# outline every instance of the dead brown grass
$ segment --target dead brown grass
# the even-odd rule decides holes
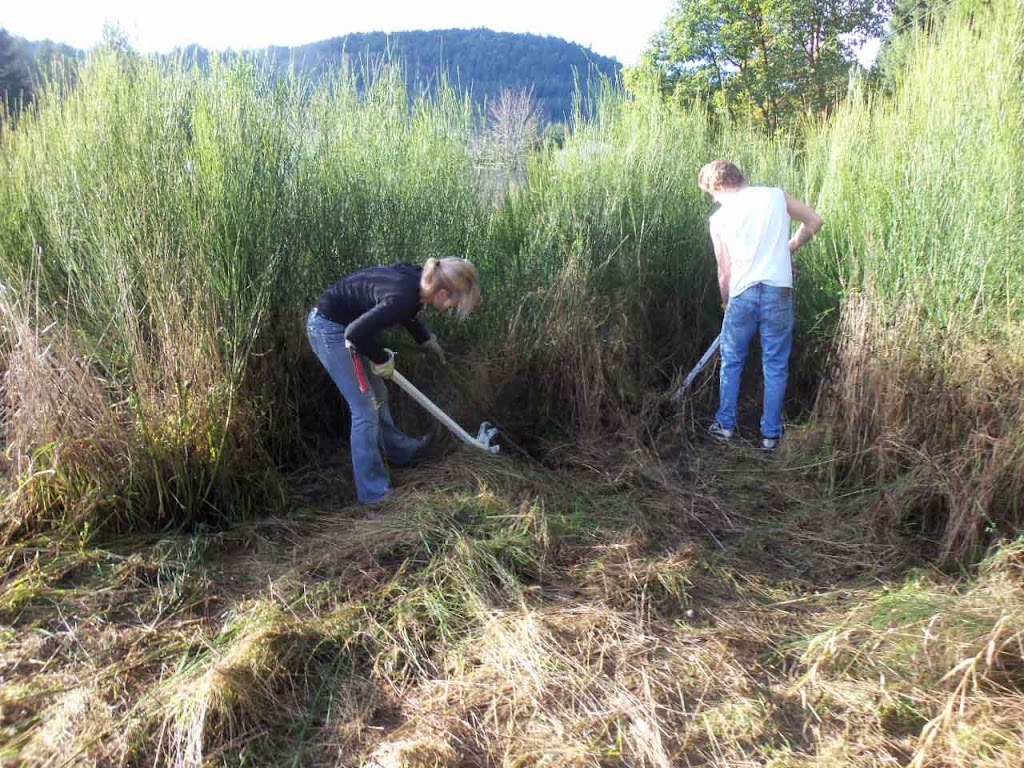
[[[1011,535],[1020,527],[1024,478],[1024,448],[1019,438],[1023,425],[1020,407],[1024,351],[1012,333],[998,346],[955,335],[933,340],[917,320],[924,313],[912,304],[883,310],[864,296],[852,295],[848,300],[833,365],[833,384],[823,389],[817,409],[823,423],[833,425],[830,441],[841,451],[837,465],[854,486],[881,488],[876,510],[893,529],[911,525],[922,533],[940,538],[942,554],[948,561],[977,558],[994,535]],[[906,344],[908,338],[920,340],[915,345]]]
[[[4,631],[0,726],[8,738],[4,759],[30,766],[59,764],[195,766],[208,764],[389,766],[878,766],[892,764],[1010,766],[1019,755],[1021,567],[1018,548],[1008,547],[967,585],[937,573],[905,577],[914,542],[896,542],[875,526],[867,498],[830,494],[793,432],[788,456],[766,457],[754,448],[697,444],[668,463],[636,470],[637,453],[590,445],[573,462],[564,447],[558,472],[514,456],[489,457],[464,449],[398,475],[395,502],[372,512],[335,502],[329,482],[315,491],[305,477],[306,506],[201,536],[125,543],[131,554],[78,546],[7,555],[12,579],[3,583]]]
[[[3,379],[2,437],[11,485],[0,519],[0,537],[7,541],[46,530],[65,528],[83,536],[98,531],[123,533],[153,530],[165,525],[236,519],[258,500],[262,509],[275,500],[273,474],[255,431],[250,405],[241,394],[241,382],[226,379],[231,369],[217,348],[216,333],[181,305],[168,300],[151,328],[144,330],[138,317],[125,324],[126,348],[119,359],[120,371],[97,361],[113,356],[109,349],[98,355],[92,341],[13,299],[7,291],[1,295]]]

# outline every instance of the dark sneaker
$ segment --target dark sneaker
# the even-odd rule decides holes
[[[415,459],[421,459],[429,456],[437,441],[437,430],[431,430],[420,439],[420,445],[415,455]]]
[[[761,447],[763,450],[770,451],[775,450],[778,444],[778,438],[762,437],[761,442]]]
[[[708,430],[711,435],[717,439],[724,441],[730,440],[734,434],[734,430],[725,427],[716,421],[711,424]]]
[[[420,438],[420,444],[410,462],[413,467],[417,464],[430,458],[434,455],[439,439],[440,430],[439,425],[431,428],[432,429]]]

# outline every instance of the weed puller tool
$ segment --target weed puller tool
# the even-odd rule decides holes
[[[721,333],[713,341],[707,350],[686,377],[681,387],[673,394],[672,399],[673,403],[678,403],[685,396],[686,392],[697,376],[703,369],[718,350],[721,344]]]
[[[390,378],[444,425],[458,438],[469,445],[489,453],[499,453],[500,446],[491,442],[498,435],[498,429],[485,421],[480,424],[476,438],[474,438],[452,419],[400,373],[395,369]],[[368,392],[368,384],[360,357],[353,346],[346,344],[350,352],[361,392]]]
[[[475,438],[470,435],[399,372],[395,370],[390,378],[451,431],[457,437],[466,444],[489,453],[496,453],[500,451],[500,446],[491,442],[498,435],[498,429],[485,421],[480,424],[478,432]]]

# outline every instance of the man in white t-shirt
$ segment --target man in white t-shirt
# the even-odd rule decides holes
[[[718,267],[719,286],[725,311],[721,339],[720,405],[710,431],[716,437],[727,440],[735,433],[737,422],[736,414],[740,380],[750,344],[755,334],[760,334],[763,361],[764,397],[760,427],[762,448],[774,449],[783,430],[782,411],[787,383],[794,322],[792,253],[808,242],[823,225],[822,217],[811,207],[793,198],[780,188],[751,186],[739,168],[729,160],[719,159],[705,165],[698,175],[698,186],[710,195],[720,207],[710,218],[710,230]],[[791,220],[801,223],[796,232],[790,237]]]

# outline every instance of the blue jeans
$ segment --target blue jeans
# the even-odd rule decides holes
[[[762,352],[764,384],[764,398],[760,430],[763,437],[778,438],[783,432],[782,413],[788,377],[788,363],[792,346],[794,320],[793,289],[776,287],[759,283],[750,287],[728,302],[722,329],[720,387],[720,405],[715,418],[722,427],[736,429],[736,416],[741,377],[751,341],[756,333],[760,333]]]
[[[307,319],[307,333],[313,350],[346,400],[351,412],[350,446],[357,496],[360,502],[369,503],[381,500],[390,494],[389,476],[381,451],[381,447],[391,462],[399,466],[409,463],[424,442],[408,436],[397,428],[390,413],[386,385],[380,377],[371,373],[369,358],[359,355],[368,386],[366,392],[361,391],[351,354],[345,345],[345,326],[328,320],[314,308]]]

